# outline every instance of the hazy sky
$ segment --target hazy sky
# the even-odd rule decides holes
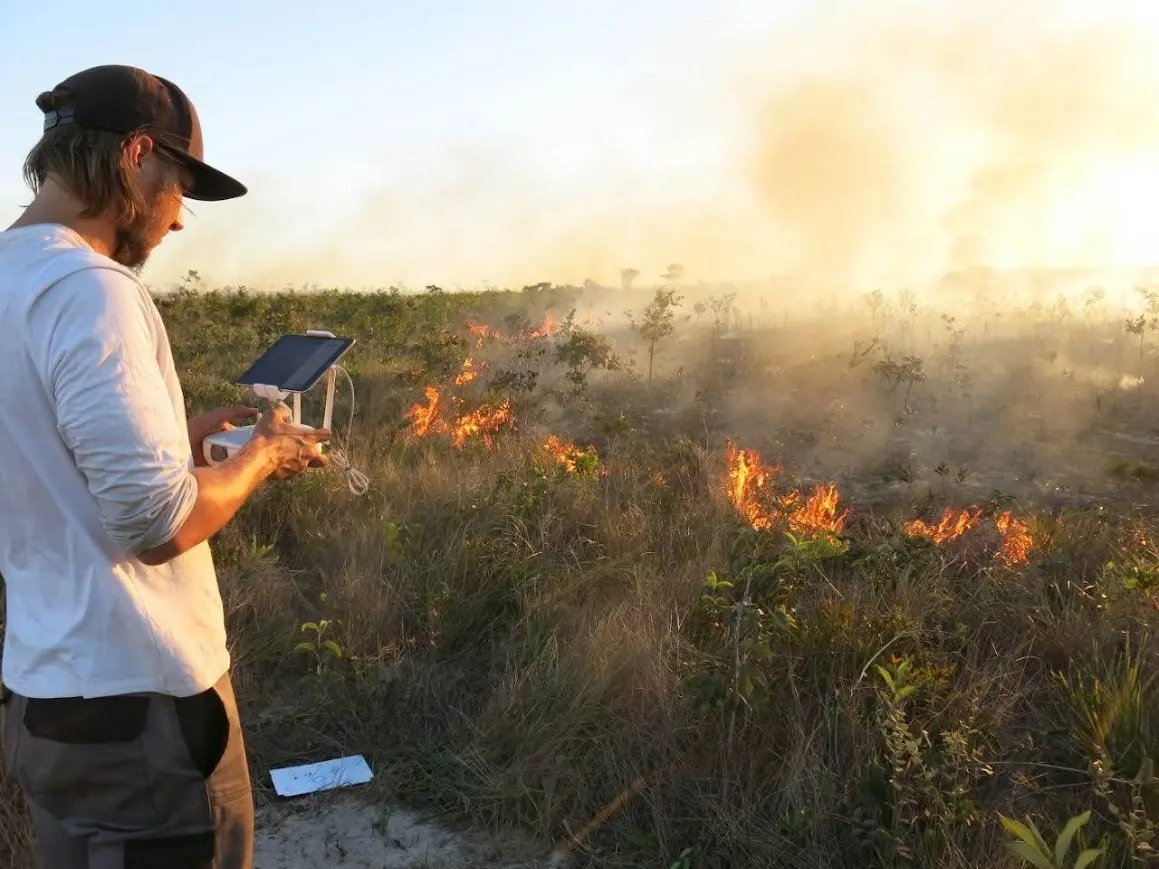
[[[1159,222],[1151,214],[1159,197],[1159,17],[1147,2],[796,2],[773,0],[531,2],[315,3],[205,0],[183,5],[0,0],[0,219],[6,226],[27,199],[19,164],[41,128],[33,97],[77,69],[109,61],[135,64],[171,78],[190,94],[202,117],[208,160],[247,182],[252,193],[240,202],[194,204],[184,232],[167,240],[146,269],[146,278],[165,282],[193,267],[218,282],[423,286],[618,279],[618,268],[633,265],[649,276],[680,260],[691,279],[758,277],[786,269],[815,269],[865,280],[978,262],[1009,266],[1159,262]]]

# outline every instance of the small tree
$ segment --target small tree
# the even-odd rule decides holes
[[[1125,322],[1126,332],[1139,335],[1139,377],[1144,375],[1145,358],[1144,345],[1146,333],[1159,327],[1159,291],[1143,287],[1136,287],[1137,291],[1144,296],[1146,302],[1145,313],[1141,314],[1136,318],[1127,318]]]
[[[634,280],[639,276],[639,270],[632,268],[624,268],[620,270],[620,277],[622,289],[626,291],[630,290]]]
[[[910,394],[914,384],[925,382],[926,376],[923,370],[923,360],[919,357],[912,355],[905,356],[900,363],[894,361],[888,354],[884,359],[877,362],[872,370],[890,385],[890,393],[896,404],[896,394],[901,382],[906,382],[907,388],[904,399],[904,405],[908,412]]]
[[[713,336],[714,340],[731,325],[734,314],[734,304],[736,293],[732,292],[721,296],[712,296],[709,300],[709,305],[713,313]]]
[[[592,369],[620,370],[621,364],[613,353],[611,344],[606,338],[575,325],[573,309],[561,325],[555,345],[555,360],[568,368],[565,378],[571,384],[573,396],[579,397],[587,387],[587,375]]]
[[[653,300],[644,310],[643,319],[637,322],[629,311],[628,316],[633,328],[649,345],[648,368],[648,386],[652,385],[653,367],[656,344],[674,332],[674,310],[683,300],[673,289],[658,289]]]

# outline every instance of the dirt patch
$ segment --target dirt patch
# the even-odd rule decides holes
[[[320,866],[339,866],[354,869],[526,869],[544,865],[543,847],[511,837],[495,837],[482,832],[453,830],[411,810],[371,802],[361,793],[350,791],[332,792],[273,802],[258,810],[255,850],[255,869],[315,869]]]

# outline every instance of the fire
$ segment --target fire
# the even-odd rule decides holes
[[[729,497],[737,511],[756,529],[761,530],[769,528],[773,523],[773,518],[761,505],[761,496],[771,478],[779,469],[767,467],[763,464],[758,452],[754,450],[740,449],[729,443],[727,447],[727,459],[729,470]]]
[[[561,465],[570,473],[574,473],[576,469],[576,463],[579,453],[575,445],[570,442],[562,440],[554,435],[550,435],[544,445],[545,450]]]
[[[581,448],[571,441],[562,439],[555,435],[550,435],[543,444],[543,451],[568,474],[586,473],[593,470],[600,477],[607,475],[607,469],[597,465],[598,455],[596,448],[592,446]]]
[[[840,508],[840,492],[833,484],[817,485],[808,496],[796,489],[775,495],[771,492],[772,479],[780,470],[779,466],[765,464],[756,450],[739,448],[730,442],[726,446],[728,473],[727,495],[734,508],[755,530],[771,529],[782,515],[789,531],[799,535],[817,532],[836,534],[843,532],[850,510]],[[905,523],[904,529],[907,534],[928,537],[939,545],[957,539],[981,523],[983,510],[976,505],[960,510],[945,508],[935,525],[916,519]],[[994,518],[995,527],[1003,541],[997,560],[1009,568],[1026,562],[1035,544],[1028,523],[1005,511]]]
[[[468,326],[469,331],[476,337],[476,347],[482,347],[485,342],[489,339],[501,339],[502,335],[486,324],[480,324],[469,321]]]
[[[492,435],[514,421],[514,413],[509,400],[503,400],[499,405],[485,404],[465,414],[460,411],[462,400],[454,396],[442,394],[436,386],[430,385],[425,388],[426,402],[416,403],[404,416],[412,422],[411,437],[420,438],[435,434],[448,434],[455,447],[462,449],[470,438],[480,436],[489,450],[492,445]],[[479,363],[473,354],[464,359],[453,379],[453,386],[463,386],[475,382],[486,367],[486,362]],[[486,324],[468,321],[467,328],[475,338],[475,348],[480,348],[489,340],[506,341],[505,335]]]
[[[904,525],[905,532],[917,536],[925,536],[939,544],[955,540],[980,523],[982,512],[976,505],[958,512],[951,508],[945,509],[939,521],[932,526],[919,519],[908,522]],[[1014,517],[1010,511],[1004,511],[994,518],[995,527],[1002,540],[1002,547],[997,556],[998,561],[1009,568],[1026,562],[1034,544],[1027,523]]]
[[[766,466],[756,450],[736,448],[731,442],[727,447],[727,459],[729,470],[729,498],[738,511],[757,531],[771,528],[777,520],[777,514],[764,506],[772,478],[780,471],[779,466]],[[838,511],[840,496],[835,485],[820,485],[807,498],[795,489],[775,499],[781,511],[787,514],[787,524],[790,530],[798,534],[817,531],[840,532],[849,511]]]
[[[459,417],[456,421],[452,437],[452,442],[456,448],[462,449],[469,437],[480,434],[488,450],[492,444],[491,435],[513,420],[513,415],[509,400],[505,399],[499,406],[485,404],[472,412]]]
[[[959,511],[947,507],[937,523],[931,526],[919,518],[905,524],[904,529],[908,534],[927,537],[940,545],[961,537],[965,532],[978,525],[981,519],[981,510],[976,506]]]
[[[437,388],[430,386],[425,388],[426,404],[416,403],[404,416],[412,421],[412,437],[421,438],[434,434],[451,433],[451,440],[456,448],[462,449],[470,437],[480,435],[488,449],[492,446],[491,435],[512,421],[514,416],[509,400],[505,400],[498,406],[486,404],[469,413],[458,415],[452,427],[442,415],[444,404],[442,397]]]
[[[839,494],[835,485],[819,485],[803,503],[801,494],[795,491],[782,498],[782,504],[789,512],[788,523],[790,530],[797,534],[819,531],[833,533],[838,533],[843,530],[848,510],[838,513]]]
[[[550,337],[558,332],[560,328],[559,320],[551,312],[547,312],[541,326],[530,333],[528,337],[539,338]]]
[[[550,337],[559,332],[561,327],[559,318],[553,312],[547,312],[540,326],[527,330],[522,330],[515,336],[521,338],[540,339]],[[489,340],[504,342],[508,340],[508,336],[488,325],[469,321],[467,325],[469,331],[476,339],[475,344],[476,348],[480,348]]]
[[[1027,523],[1013,516],[1010,511],[1004,511],[995,518],[995,525],[1003,540],[1003,546],[998,558],[1009,567],[1026,562],[1033,546],[1033,541]]]
[[[412,420],[413,433],[417,437],[423,437],[436,432],[446,431],[445,422],[439,418],[441,398],[439,390],[431,385],[424,389],[427,402],[425,406],[421,403],[417,403],[405,414],[405,418]]]
[[[464,385],[471,382],[477,378],[478,372],[472,357],[468,356],[462,364],[461,370],[455,378],[454,383],[457,385]]]

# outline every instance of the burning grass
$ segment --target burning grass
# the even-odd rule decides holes
[[[782,525],[797,534],[838,533],[843,529],[848,510],[839,510],[840,495],[836,486],[831,484],[818,485],[808,496],[795,488],[773,496],[773,485],[779,467],[765,465],[757,450],[737,448],[730,442],[726,448],[728,471],[728,490],[731,501],[743,517],[757,530],[767,530]],[[768,507],[763,503],[769,499],[774,506]]]
[[[430,296],[412,304],[381,297],[274,297],[233,323],[227,298],[194,297],[163,304],[181,371],[200,358],[220,368],[187,388],[194,406],[230,400],[228,374],[290,321],[371,337],[350,360],[360,407],[348,454],[372,479],[371,491],[357,499],[328,474],[265,488],[215,541],[259,799],[266,799],[269,767],[347,752],[365,752],[397,798],[447,809],[479,825],[523,824],[550,846],[581,830],[589,866],[971,867],[1007,865],[998,815],[1033,819],[1048,841],[1075,814],[1092,808],[1091,841],[1104,836],[1118,866],[1149,833],[1138,818],[1129,837],[1113,815],[1145,792],[1131,780],[1159,749],[1159,700],[1145,675],[1159,663],[1146,641],[1159,597],[1158,522],[1146,511],[973,496],[969,476],[938,464],[928,480],[890,468],[889,498],[868,490],[864,477],[823,465],[823,434],[844,426],[855,432],[840,447],[871,438],[830,390],[798,389],[794,404],[819,407],[813,432],[771,431],[772,413],[740,434],[696,417],[660,413],[687,382],[721,402],[740,392],[760,396],[761,378],[731,386],[686,346],[691,374],[660,370],[652,389],[638,372],[592,385],[591,340],[552,315],[512,318],[504,297]],[[905,395],[905,370],[882,368],[891,377],[879,400],[892,437],[929,381]],[[296,653],[304,623],[322,619],[342,655]],[[9,802],[7,865],[22,865],[22,817]],[[209,346],[234,346],[238,358],[222,362]],[[226,340],[252,329],[252,348]]]
[[[905,523],[904,529],[908,534],[925,537],[937,543],[946,543],[958,539],[967,531],[977,526],[981,520],[981,510],[975,506],[969,509],[956,510],[947,506],[936,524],[930,525],[920,519],[915,519]]]
[[[426,399],[425,403],[416,403],[404,416],[413,423],[413,438],[424,438],[436,435],[447,435],[455,448],[462,449],[472,440],[480,440],[487,449],[491,448],[493,435],[505,427],[510,426],[514,420],[510,401],[504,400],[497,405],[483,404],[469,411],[456,411],[449,414],[443,414],[448,402],[436,386],[427,386],[424,391]],[[461,408],[462,401],[452,398],[450,404]]]

